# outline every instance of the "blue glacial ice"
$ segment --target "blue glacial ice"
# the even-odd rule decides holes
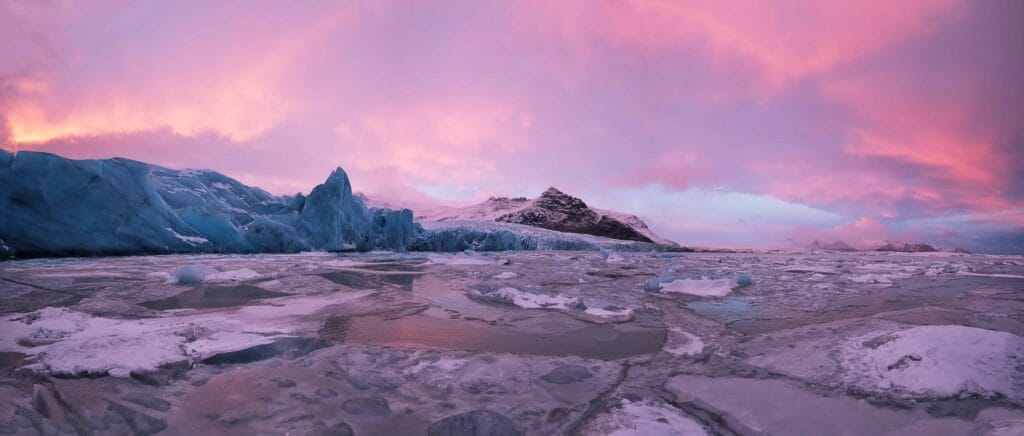
[[[421,231],[408,210],[367,209],[361,200],[353,195],[348,177],[342,169],[335,170],[324,184],[316,186],[308,196],[278,197],[210,170],[176,170],[121,158],[98,160],[73,160],[46,153],[23,151],[15,155],[0,149],[0,239],[6,242],[0,248],[0,256],[13,250],[24,256],[210,252],[294,252],[306,250],[342,251],[384,249],[402,250],[409,246]]]

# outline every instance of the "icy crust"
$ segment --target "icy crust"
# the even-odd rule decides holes
[[[687,356],[700,354],[703,350],[705,345],[701,338],[689,332],[687,332],[677,327],[673,327],[668,330],[668,336],[665,344],[661,350],[677,356]]]
[[[874,407],[865,401],[842,395],[821,395],[789,380],[727,377],[710,377],[684,374],[672,377],[665,384],[665,389],[674,394],[678,400],[713,412],[734,429],[744,429],[738,434],[797,435],[914,435],[921,436],[978,434],[969,422],[956,418],[936,418],[923,411]]]
[[[411,244],[410,250],[421,251],[452,252],[465,250],[488,251],[531,250],[587,251],[608,250],[628,252],[659,251],[685,251],[680,246],[631,241],[626,241],[582,234],[567,233],[519,224],[498,222],[460,221],[422,222],[425,231]]]
[[[34,368],[55,375],[108,375],[120,377],[153,371],[164,365],[182,362],[192,364],[221,353],[240,350],[315,331],[320,325],[305,318],[328,305],[343,303],[369,294],[369,292],[351,292],[327,296],[278,298],[271,305],[242,307],[229,313],[221,312],[181,314],[165,317],[134,320],[97,317],[80,312],[50,307],[18,316],[12,316],[0,321],[0,351],[20,352],[35,358]]]
[[[22,151],[15,155],[3,151],[0,161],[0,236],[9,248],[24,256],[98,254],[295,252],[313,250],[339,251],[385,249],[403,250],[411,244],[420,231],[409,210],[368,209],[359,198],[353,195],[347,174],[339,168],[307,196],[276,197],[258,188],[247,186],[216,172],[207,170],[175,170],[121,158],[101,160],[71,160],[47,153]],[[0,257],[6,251],[0,246]]]
[[[917,276],[948,276],[952,275],[971,276],[993,276],[975,273],[973,267],[965,262],[953,261],[909,262],[902,258],[901,261],[886,262],[882,261],[864,262],[804,261],[786,268],[784,272],[818,279],[834,276],[837,282],[842,283],[861,285],[876,285],[876,287],[892,287],[902,280],[910,279]],[[911,258],[925,256],[921,253],[901,253],[897,256]],[[857,256],[870,257],[877,257],[878,253],[858,253]],[[999,275],[994,277],[1013,278]],[[947,252],[942,255],[950,256]]]
[[[600,317],[629,317],[632,313],[632,309],[615,307],[588,307],[581,298],[572,297],[561,295],[551,295],[535,292],[524,291],[510,286],[502,287],[483,287],[471,290],[469,296],[476,299],[492,302],[510,304],[526,309],[548,309],[581,311],[590,315]]]
[[[1024,357],[1024,338],[1008,333],[954,325],[912,327],[904,330],[874,333],[849,339],[840,348],[841,366],[846,369],[843,379],[847,383],[867,390],[905,397],[946,398],[975,395],[989,397],[1000,395],[1019,401],[1024,400],[1024,370],[1020,367]]]
[[[635,402],[623,399],[608,410],[592,419],[585,428],[583,434],[599,434],[613,436],[648,436],[652,435],[679,436],[702,436],[708,434],[700,423],[670,406],[649,401],[641,400]]]

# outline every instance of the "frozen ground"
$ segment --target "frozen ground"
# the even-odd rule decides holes
[[[952,254],[784,252],[734,254],[609,252],[559,252],[302,254],[294,255],[202,255],[0,261],[0,434],[106,433],[221,434],[785,434],[1024,434],[1024,258]]]

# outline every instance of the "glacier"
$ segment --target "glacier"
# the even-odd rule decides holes
[[[347,174],[340,167],[307,195],[277,197],[211,170],[176,170],[122,158],[95,160],[72,160],[48,153],[25,151],[14,154],[0,149],[0,241],[0,256],[125,255],[129,254],[294,252],[314,250],[334,251],[405,250],[423,229],[414,223],[411,210],[368,209],[353,193]]]
[[[21,151],[15,154],[0,149],[0,258],[21,257],[195,253],[293,253],[307,251],[347,252],[380,250],[456,252],[465,250],[488,251],[548,250],[621,251],[686,251],[675,243],[625,240],[500,221],[454,220],[418,223],[411,210],[368,206],[364,197],[353,193],[351,182],[342,167],[333,171],[324,183],[313,188],[308,195],[276,196],[211,170],[173,169],[128,159],[74,160],[43,152]]]

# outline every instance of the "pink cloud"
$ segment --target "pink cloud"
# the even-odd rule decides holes
[[[124,156],[179,167],[210,167],[281,194],[307,189],[339,165],[349,170],[358,191],[415,203],[430,202],[430,193],[464,203],[500,192],[531,194],[550,186],[594,193],[596,203],[614,188],[658,185],[681,191],[691,187],[709,187],[768,196],[842,214],[854,221],[865,216],[885,223],[957,215],[994,216],[1016,210],[1024,199],[1024,126],[1024,86],[1017,76],[1024,66],[1024,35],[1018,20],[1024,6],[1014,1],[801,2],[682,2],[648,1],[486,3],[457,1],[448,7],[393,2],[331,4],[94,2],[87,7],[73,3],[7,2],[0,6],[0,141],[6,148],[48,150],[76,157]],[[680,227],[719,226],[708,221]]]

